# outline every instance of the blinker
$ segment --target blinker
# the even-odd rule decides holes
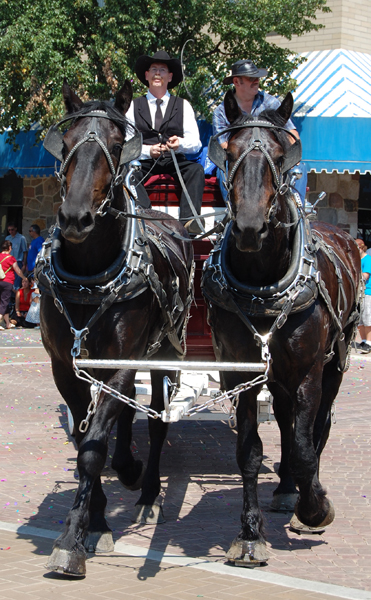
[[[75,118],[74,116],[70,116],[63,119],[50,127],[45,137],[43,144],[44,148],[55,158],[63,164],[63,135],[59,128],[60,125]],[[140,156],[142,145],[142,135],[139,131],[135,129],[134,136],[124,143],[120,156],[119,167],[134,160]],[[97,114],[93,112],[82,115],[82,117],[109,118],[103,114]]]
[[[241,125],[228,128],[211,137],[209,141],[208,152],[209,159],[226,174],[226,170],[227,154],[218,141],[218,137],[226,133],[227,133],[246,128],[253,128],[253,132],[256,140],[256,129],[261,127],[272,130],[284,131],[294,138],[296,138],[294,142],[286,152],[283,158],[282,168],[281,170],[283,174],[290,170],[294,166],[301,161],[302,153],[302,149],[301,140],[297,138],[289,131],[284,128],[265,121],[245,121],[245,123]]]
[[[53,124],[49,129],[47,133],[43,142],[44,148],[54,157],[61,162],[63,162],[63,135],[58,128],[58,124]]]

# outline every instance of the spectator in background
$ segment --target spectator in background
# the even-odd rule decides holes
[[[29,310],[31,303],[31,297],[32,291],[30,287],[30,278],[25,277],[22,281],[22,287],[16,291],[15,300],[15,312],[16,316],[17,326],[24,326],[24,322],[27,314]]]
[[[18,267],[24,275],[27,267],[27,243],[25,238],[22,234],[18,233],[16,224],[13,222],[8,222],[8,231],[9,235],[4,239],[11,242],[12,246],[11,255],[16,259]],[[21,287],[21,278],[17,273],[13,284],[15,291]]]
[[[40,234],[40,227],[36,224],[32,224],[29,229],[29,234],[32,240],[30,244],[28,249],[27,260],[27,267],[28,273],[32,273],[34,270],[36,258],[42,246],[44,239]]]
[[[40,293],[36,283],[33,277],[29,275],[31,294],[31,300],[30,307],[24,321],[23,327],[27,328],[34,328],[39,327],[40,321]]]
[[[11,255],[12,245],[11,241],[5,240],[1,246],[0,261],[5,275],[4,279],[0,280],[0,322],[4,316],[4,321],[8,330],[12,325],[9,319],[9,313],[7,309],[11,296],[16,273],[21,280],[26,279],[19,267],[14,256]],[[1,325],[0,329],[5,329]]]
[[[355,239],[356,242],[359,248],[361,259],[361,266],[362,276],[365,287],[365,291],[363,299],[362,298],[360,321],[358,329],[362,339],[361,343],[356,346],[363,353],[369,353],[371,350],[371,277],[371,257],[366,253],[367,247],[362,239]]]

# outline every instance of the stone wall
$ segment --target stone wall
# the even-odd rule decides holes
[[[323,172],[319,174],[313,173],[308,173],[308,183],[309,191],[307,195],[308,200],[313,204],[317,199],[319,193],[323,191],[327,194],[326,198],[319,203],[316,208],[317,212],[318,220],[326,222],[335,225],[348,232],[355,238],[357,237],[358,213],[359,183],[359,174],[343,174]]]
[[[335,173],[329,174],[324,172],[319,174],[313,173],[308,173],[308,183],[309,191],[307,195],[308,200],[313,204],[321,191],[326,191],[327,197],[317,205],[317,211],[318,219],[335,225],[349,232],[353,237],[357,237],[359,185],[359,175],[341,174]],[[30,178],[24,178],[23,195],[23,213],[22,230],[26,238],[29,238],[28,234],[29,226],[34,223],[38,224],[41,230],[41,235],[45,238],[50,227],[55,221],[57,212],[61,202],[59,190],[60,186],[55,177]]]
[[[22,230],[26,238],[29,238],[28,234],[29,226],[33,224],[38,224],[41,230],[41,234],[45,239],[51,225],[55,222],[57,211],[61,203],[60,192],[60,185],[54,176],[38,178],[32,177],[29,178],[25,177],[23,183],[23,211]]]

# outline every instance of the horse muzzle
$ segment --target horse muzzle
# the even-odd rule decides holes
[[[64,204],[59,208],[58,215],[58,224],[65,239],[73,243],[78,244],[84,242],[94,227],[94,218],[90,211],[75,215],[69,214],[69,213]]]
[[[264,220],[262,225],[259,229],[256,227],[245,227],[242,229],[238,226],[238,222],[235,221],[232,228],[232,234],[236,241],[236,245],[239,251],[244,252],[258,252],[262,249],[263,240],[267,237],[268,233],[268,227],[266,222]]]

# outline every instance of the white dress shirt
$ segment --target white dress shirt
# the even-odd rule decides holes
[[[198,152],[202,145],[200,140],[198,128],[193,109],[189,102],[183,98],[183,137],[179,137],[179,147],[176,153],[192,154]],[[157,109],[156,98],[149,90],[146,95],[148,102],[153,128],[155,124],[155,114]],[[151,145],[142,144],[142,153],[139,158],[139,160],[151,159],[150,152]],[[169,92],[167,91],[160,106],[163,116],[165,115],[170,96]],[[126,118],[133,124],[135,124],[134,113],[134,103],[132,102],[126,114]],[[128,131],[127,136],[129,140],[133,134]]]

